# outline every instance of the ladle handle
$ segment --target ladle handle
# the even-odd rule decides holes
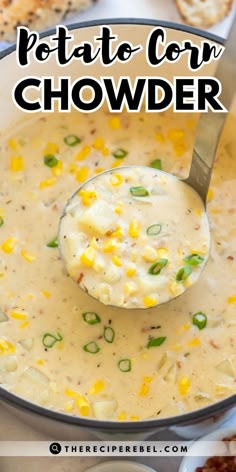
[[[227,116],[227,112],[222,112],[218,113],[210,110],[206,113],[202,113],[199,119],[193,153],[189,176],[185,181],[197,191],[205,204],[207,196],[217,148],[220,136]],[[218,78],[222,85],[221,101],[227,110],[229,110],[233,100],[235,92],[236,76],[236,59],[235,55],[236,41],[236,15],[235,15],[225,47],[223,54],[220,59],[214,76]]]

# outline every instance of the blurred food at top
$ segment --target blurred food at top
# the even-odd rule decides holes
[[[230,13],[233,4],[233,0],[176,0],[176,4],[179,11],[184,21],[188,24],[196,27],[203,28],[213,25],[217,23]]]
[[[97,0],[0,0],[0,41],[15,41],[16,37],[16,31],[18,26],[25,26],[31,29],[40,31],[61,22],[70,16],[91,7]]]

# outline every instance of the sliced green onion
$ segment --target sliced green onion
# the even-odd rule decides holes
[[[51,348],[58,342],[62,341],[63,339],[63,338],[58,332],[56,336],[50,333],[45,333],[43,336],[42,341],[45,348]]]
[[[58,247],[58,240],[57,235],[55,238],[48,242],[46,246],[50,248],[54,248]]]
[[[0,227],[2,227],[4,223],[3,217],[1,215],[0,217]]]
[[[82,313],[82,318],[83,316],[84,321],[91,325],[93,325],[101,322],[101,320],[99,316],[94,312],[84,312],[86,313]]]
[[[54,155],[50,154],[49,154],[44,156],[44,164],[49,167],[51,168],[55,167],[58,163],[58,160]]]
[[[162,225],[158,224],[153,224],[155,225],[151,225],[147,230],[147,235],[157,235],[161,232],[162,228]]]
[[[148,273],[152,275],[159,275],[163,268],[167,265],[168,261],[169,260],[164,258],[159,260],[158,260],[152,264],[148,270]]]
[[[198,312],[194,314],[192,318],[193,325],[197,326],[199,330],[201,330],[205,328],[207,324],[207,317],[204,313],[200,312]]]
[[[92,354],[94,354],[100,351],[100,349],[96,342],[93,341],[83,346],[84,351],[88,352]]]
[[[183,259],[188,265],[194,266],[198,265],[204,261],[204,258],[200,255],[196,253],[188,256]]]
[[[185,280],[189,277],[192,272],[192,270],[190,266],[188,264],[180,269],[179,270],[176,275],[176,280],[179,282],[181,282]]]
[[[154,338],[150,339],[146,347],[148,348],[161,346],[165,341],[166,339],[166,337],[157,337],[159,338]]]
[[[131,192],[132,196],[137,197],[145,197],[149,195],[149,194],[148,190],[145,187],[139,186],[135,187],[131,187],[130,190],[130,194]]]
[[[126,149],[119,148],[113,152],[112,155],[117,159],[121,159],[125,158],[128,154],[128,151],[124,150]]]
[[[103,336],[105,340],[109,343],[112,343],[113,342],[115,337],[115,333],[113,329],[114,328],[109,327],[105,327],[104,330]]]
[[[150,163],[150,167],[160,170],[162,170],[162,163],[161,159],[156,159],[154,160]]]
[[[123,359],[119,361],[118,364],[119,369],[123,372],[130,372],[131,370],[131,360],[129,359]]]
[[[80,143],[81,141],[81,140],[78,136],[71,134],[72,135],[67,135],[64,139],[65,144],[67,144],[67,145],[72,147]]]

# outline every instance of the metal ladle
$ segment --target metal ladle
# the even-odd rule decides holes
[[[227,116],[227,111],[223,112],[217,113],[211,110],[201,114],[198,122],[189,175],[186,179],[180,179],[194,189],[201,198],[206,209],[207,196],[216,154],[216,152],[221,135]],[[236,38],[236,18],[235,16],[226,44],[225,51],[220,59],[214,76],[219,80],[222,86],[221,101],[226,110],[229,110],[233,100],[235,91],[236,75],[236,60],[235,56]],[[67,208],[72,203],[73,199],[78,193],[88,182],[88,181],[81,185],[68,201],[64,209],[61,219],[65,216]],[[64,255],[60,243],[60,231],[61,225],[60,223],[58,233],[59,248],[62,259],[65,263]],[[88,180],[90,182],[99,176],[95,176]],[[77,285],[85,291],[81,285]],[[93,299],[94,297],[89,293],[86,291]],[[112,171],[109,168],[106,172]],[[122,308],[130,308],[125,306]]]

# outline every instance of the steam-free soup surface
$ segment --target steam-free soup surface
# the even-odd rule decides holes
[[[56,238],[60,216],[67,200],[86,179],[105,169],[132,164],[152,165],[182,177],[187,176],[193,143],[196,118],[190,116],[163,114],[133,114],[110,115],[103,109],[93,115],[69,114],[42,116],[24,125],[3,141],[0,152],[0,298],[1,302],[0,327],[0,380],[1,386],[33,402],[74,415],[123,420],[166,417],[194,410],[215,402],[236,392],[236,335],[235,220],[236,192],[234,151],[235,147],[235,118],[229,119],[218,153],[208,198],[208,208],[211,225],[212,243],[210,258],[199,282],[180,297],[167,305],[141,311],[105,307],[81,292],[64,270],[59,255]],[[206,248],[197,243],[190,252],[204,258]],[[160,239],[159,249],[165,252],[165,240]]]
[[[61,254],[69,273],[82,289],[104,304],[128,308],[146,308],[170,301],[197,281],[207,260],[210,240],[209,225],[203,202],[195,190],[180,179],[162,171],[146,166],[129,166],[103,172],[86,182],[72,197],[67,204],[62,216],[58,235]],[[192,247],[204,247],[205,257],[193,252]]]

